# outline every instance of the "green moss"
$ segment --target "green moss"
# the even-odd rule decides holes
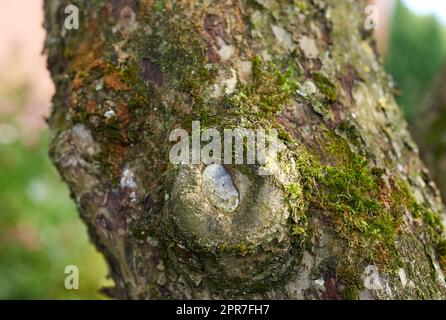
[[[444,228],[441,219],[441,213],[435,212],[431,210],[429,205],[420,204],[415,199],[407,183],[403,181],[397,181],[399,192],[395,194],[397,201],[402,205],[404,204],[407,209],[415,219],[418,219],[422,224],[420,227],[421,232],[425,233],[425,239],[431,242],[433,248],[437,248],[437,256],[443,270],[446,270],[446,241],[443,236]]]
[[[446,239],[443,239],[438,243],[437,250],[439,258],[440,265],[444,273],[445,271],[446,273]]]
[[[296,5],[302,13],[304,13],[308,10],[308,6],[306,1],[298,1],[297,0]]]
[[[407,208],[414,218],[422,220],[427,228],[431,237],[437,241],[437,242],[441,240],[441,235],[443,231],[443,226],[441,222],[441,214],[433,211],[427,206],[418,203],[415,199],[407,183],[403,181],[398,181],[398,186],[400,190],[399,195],[400,201],[405,203],[407,206]]]
[[[307,221],[305,215],[305,202],[302,188],[299,183],[294,182],[285,186],[285,195],[288,206],[291,212],[290,216],[291,222],[291,231],[294,236],[302,236],[306,232],[307,226]]]
[[[359,298],[360,291],[357,286],[348,286],[341,290],[341,295],[344,300],[358,300]]]
[[[209,89],[214,82],[217,72],[217,65],[207,64],[207,44],[193,22],[179,14],[173,16],[172,11],[182,13],[181,4],[174,3],[172,8],[165,11],[161,10],[155,15],[151,13],[152,8],[148,7],[143,9],[140,15],[142,20],[152,27],[150,34],[143,32],[137,33],[135,43],[141,45],[135,49],[139,57],[143,57],[159,68],[164,78],[164,94],[171,92],[171,96],[169,100],[169,106],[174,116],[182,122],[206,118],[211,113],[214,106],[209,96]],[[155,5],[157,12],[164,3],[159,0]],[[184,111],[191,109],[193,114]]]
[[[237,246],[238,252],[241,256],[245,256],[245,255],[254,253],[255,249],[256,248],[252,245],[247,244],[244,242]]]
[[[218,249],[216,253],[216,254],[220,254],[238,256],[242,256],[251,255],[255,253],[256,251],[256,245],[252,243],[249,243],[244,242],[237,244],[225,243],[221,243],[218,245]]]
[[[234,94],[227,97],[229,103],[237,114],[250,115],[254,115],[265,118],[271,117],[275,113],[283,109],[284,104],[288,102],[297,87],[296,83],[292,80],[294,76],[293,69],[289,68],[284,72],[271,62],[267,63],[263,62],[259,56],[252,58],[252,81],[248,83],[239,83]]]
[[[299,183],[291,183],[285,186],[286,198],[291,214],[289,223],[291,232],[296,238],[295,244],[303,245],[312,237],[311,226],[308,221],[310,212],[320,212],[328,218],[329,223],[339,238],[345,241],[344,256],[339,257],[339,278],[344,287],[342,294],[347,299],[357,298],[362,285],[360,279],[364,266],[370,264],[375,264],[382,270],[388,272],[395,272],[400,266],[400,261],[395,246],[402,218],[404,199],[386,199],[384,195],[392,194],[397,191],[387,189],[383,180],[384,169],[378,168],[372,168],[364,157],[351,151],[345,139],[331,132],[326,135],[327,145],[318,158],[316,151],[310,151],[303,147],[297,151],[294,156],[299,176]]]
[[[377,177],[382,177],[385,172],[386,171],[382,168],[375,167],[371,169],[371,173]]]
[[[192,120],[200,120],[202,128],[211,127],[225,129],[241,126],[255,129],[259,127],[265,129],[276,128],[284,141],[291,141],[291,137],[281,126],[276,124],[274,120],[275,114],[283,109],[293,95],[297,84],[293,81],[294,75],[293,69],[289,68],[283,72],[277,65],[271,62],[265,63],[261,58],[256,56],[251,60],[252,64],[251,82],[247,83],[239,82],[234,92],[219,98],[212,97],[206,89],[213,85],[215,81],[215,70],[207,65],[204,69],[198,65],[190,82],[191,86],[185,90],[188,94],[195,92],[191,98],[194,103],[193,113],[189,115],[181,115],[182,123],[189,127]]]
[[[320,91],[324,94],[325,97],[328,102],[332,102],[336,101],[338,94],[338,90],[337,86],[326,77],[326,76],[319,72],[314,72],[312,75],[315,82]]]
[[[160,0],[156,0],[153,7],[155,11],[160,12],[162,12],[164,9],[164,1]]]
[[[348,121],[343,121],[338,125],[337,129],[339,132],[341,134],[348,138],[350,143],[357,147],[361,150],[363,145],[363,143],[360,135],[358,131],[353,124],[352,124]]]
[[[344,300],[358,300],[360,292],[364,286],[361,277],[363,270],[362,266],[358,264],[354,264],[340,263],[336,269],[336,273],[338,277],[342,282],[340,290],[341,295]],[[341,256],[337,258],[341,260],[346,258]]]
[[[386,207],[384,203],[380,200],[383,184],[379,177],[373,174],[366,159],[351,152],[342,162],[332,166],[326,166],[324,177],[320,183],[322,190],[320,194],[320,204],[331,220],[338,235],[347,241],[349,247],[357,247],[358,251],[366,247],[367,255],[363,257],[370,263],[375,263],[382,266],[388,266],[392,259],[396,259],[395,252],[395,243],[398,227],[401,221],[401,213]]]

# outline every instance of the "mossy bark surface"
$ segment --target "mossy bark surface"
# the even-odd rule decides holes
[[[47,36],[48,65],[57,88],[50,122],[50,155],[70,189],[93,241],[107,259],[116,288],[106,290],[114,297],[135,299],[178,298],[363,299],[445,299],[446,289],[441,263],[445,256],[442,247],[444,210],[436,187],[429,177],[392,95],[392,84],[381,66],[369,33],[364,29],[364,3],[360,1],[310,0],[191,1],[121,0],[71,1],[81,9],[80,30],[64,30],[64,9],[69,1],[55,0],[45,3]],[[266,165],[273,175],[258,176],[259,165],[234,164],[225,166],[238,193],[237,205],[218,205],[203,186],[205,165],[174,165],[169,162],[169,133],[176,128],[191,130],[192,121],[200,121],[201,129],[214,128],[221,130],[239,127],[254,129],[276,129],[285,148]],[[373,267],[380,272],[374,287],[367,285],[367,271]]]

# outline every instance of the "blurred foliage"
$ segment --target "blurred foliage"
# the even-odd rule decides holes
[[[47,133],[42,134],[37,144],[29,146],[20,138],[18,117],[23,112],[26,90],[20,92],[8,92],[9,96],[6,100],[4,92],[0,92],[0,109],[3,101],[7,100],[14,105],[13,110],[5,116],[0,113],[1,134],[5,134],[4,127],[17,129],[17,137],[8,141],[3,137],[0,144],[0,299],[100,299],[104,297],[98,293],[99,288],[110,283],[106,278],[107,269],[102,257],[89,242],[86,230],[79,217],[74,204],[70,198],[68,189],[62,182],[47,156]],[[66,265],[76,265],[79,269],[79,290],[66,290],[64,284],[66,274],[64,273]]]
[[[445,59],[446,47],[446,33],[444,28],[433,15],[419,16],[412,12],[399,0],[396,4],[391,28],[389,45],[387,55],[385,58],[385,65],[387,70],[393,77],[396,82],[400,94],[397,98],[398,103],[402,108],[410,122],[411,122],[431,83],[439,67]]]

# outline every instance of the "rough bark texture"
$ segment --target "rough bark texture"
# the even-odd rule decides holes
[[[446,62],[440,69],[430,88],[421,106],[420,111],[417,115],[413,132],[414,136],[420,147],[421,155],[440,190],[444,204],[446,200],[446,177],[444,173],[446,172]]]
[[[94,242],[107,258],[116,287],[108,292],[117,298],[196,298],[349,299],[446,298],[446,290],[441,264],[444,254],[442,239],[444,211],[437,189],[429,177],[392,95],[392,84],[380,65],[369,33],[362,29],[365,17],[362,2],[346,0],[244,1],[193,1],[117,0],[73,1],[81,11],[80,30],[63,30],[65,0],[48,1],[45,6],[49,68],[57,87],[50,124],[51,157],[68,185]],[[175,128],[190,129],[192,120],[201,120],[201,128],[276,128],[287,149],[267,165],[274,175],[258,176],[258,165],[227,165],[239,198],[235,211],[227,210],[202,188],[204,165],[176,166],[169,163],[169,132]],[[364,269],[373,265],[380,270],[379,285],[375,290],[364,287]]]

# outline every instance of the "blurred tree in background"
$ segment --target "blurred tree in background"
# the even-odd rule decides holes
[[[446,33],[444,28],[434,16],[419,16],[412,12],[400,0],[397,1],[392,22],[390,36],[390,41],[387,54],[385,58],[385,66],[387,70],[393,77],[397,84],[400,93],[397,99],[400,106],[404,111],[409,121],[412,122],[414,115],[428,89],[431,82],[445,58],[446,48]]]

